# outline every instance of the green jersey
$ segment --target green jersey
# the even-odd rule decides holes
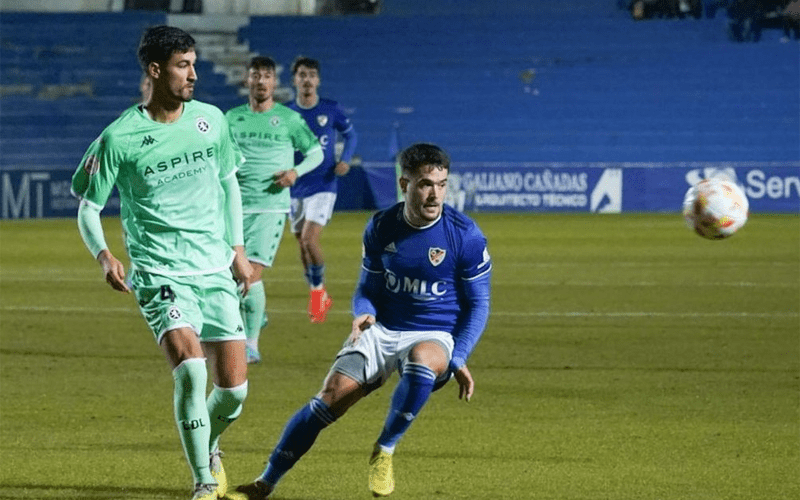
[[[226,239],[225,196],[220,180],[235,174],[240,157],[231,137],[227,122],[222,112],[214,106],[195,101],[184,102],[183,113],[177,121],[166,124],[153,121],[139,105],[131,107],[107,127],[90,146],[72,179],[72,192],[87,202],[101,208],[105,205],[114,187],[118,189],[121,203],[120,214],[125,237],[125,244],[133,269],[173,276],[207,274],[225,269],[231,264],[234,254]]]
[[[300,114],[279,103],[275,103],[272,109],[266,112],[254,113],[248,103],[229,110],[226,114],[234,138],[246,160],[237,173],[242,195],[243,213],[270,212],[290,212],[290,188],[282,188],[274,184],[273,177],[275,173],[293,168],[295,164],[295,150],[305,155],[312,149],[319,146],[319,142]]]

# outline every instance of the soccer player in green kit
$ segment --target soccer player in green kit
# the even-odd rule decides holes
[[[145,31],[138,47],[138,59],[153,88],[145,102],[127,109],[91,144],[72,180],[72,191],[81,198],[78,214],[79,231],[87,247],[100,264],[106,280],[113,289],[127,293],[133,290],[141,311],[171,367],[174,380],[174,414],[183,448],[194,479],[193,500],[214,500],[225,496],[227,484],[218,446],[220,435],[239,415],[248,390],[244,332],[240,313],[236,280],[246,292],[253,271],[244,250],[240,191],[235,174],[240,154],[231,137],[227,121],[219,108],[192,100],[196,78],[194,40],[188,33],[174,27],[158,26]],[[99,214],[115,185],[120,190],[121,220],[131,267],[128,277],[121,262],[108,250]],[[214,389],[207,395],[207,358],[213,378]]]
[[[237,173],[242,193],[245,247],[254,271],[248,294],[242,298],[241,310],[247,336],[247,363],[256,363],[260,361],[258,342],[260,331],[267,322],[265,293],[262,278],[263,270],[272,265],[283,235],[285,222],[290,209],[290,188],[301,175],[316,168],[323,161],[323,151],[317,139],[300,114],[273,100],[273,93],[277,84],[276,64],[271,58],[258,56],[249,61],[246,84],[249,90],[248,102],[230,110],[226,114],[234,138],[246,160]],[[301,152],[305,158],[299,165],[294,165],[295,150]]]

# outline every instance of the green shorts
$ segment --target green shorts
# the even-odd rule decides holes
[[[201,342],[240,340],[246,339],[239,308],[239,298],[236,284],[229,270],[225,270],[214,274],[187,276],[168,276],[138,271],[134,271],[131,276],[131,283],[142,314],[159,344],[167,331],[183,327],[189,327],[197,333]]]
[[[265,267],[271,267],[283,236],[287,214],[278,212],[266,212],[262,213],[244,213],[243,219],[245,249],[249,260]]]

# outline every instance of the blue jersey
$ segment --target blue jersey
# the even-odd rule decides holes
[[[336,101],[320,98],[317,104],[311,108],[302,108],[295,100],[285,105],[302,115],[309,127],[319,140],[324,153],[324,158],[321,164],[313,170],[299,177],[291,189],[291,198],[304,198],[320,192],[337,192],[337,179],[334,171],[337,161],[335,155],[335,147],[337,136],[337,131],[342,134],[345,140],[345,146],[340,160],[350,163],[356,144],[356,135],[352,124],[349,119],[339,107]],[[299,164],[304,156],[298,152],[295,156],[295,164]]]
[[[445,204],[441,217],[434,223],[424,228],[415,228],[408,224],[403,215],[404,202],[377,213],[367,224],[363,240],[362,277],[353,300],[353,311],[356,316],[366,313],[374,314],[377,321],[389,329],[402,331],[435,330],[449,332],[454,338],[453,361],[457,368],[463,365],[483,332],[489,312],[489,294],[492,263],[488,252],[486,239],[477,225],[467,216]]]

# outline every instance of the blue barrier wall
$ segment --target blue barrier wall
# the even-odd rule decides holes
[[[663,164],[617,163],[532,163],[454,163],[449,178],[448,203],[464,211],[521,212],[570,212],[613,213],[636,212],[680,212],[683,198],[688,188],[703,179],[721,176],[733,179],[743,187],[750,202],[750,212],[800,213],[800,162],[702,162]],[[77,202],[69,192],[71,172],[66,170],[42,171],[15,170],[2,172],[2,218],[69,217],[76,215]],[[387,162],[374,162],[354,169],[340,189],[339,199],[358,209],[386,208],[396,202],[395,166]],[[119,214],[119,198],[113,195],[103,213]]]

